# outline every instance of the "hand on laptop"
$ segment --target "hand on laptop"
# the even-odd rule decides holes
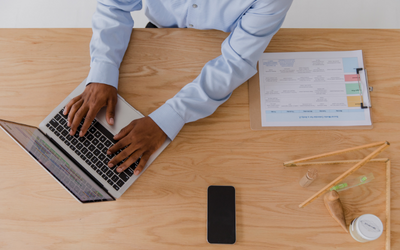
[[[107,154],[113,154],[122,148],[127,147],[123,151],[116,156],[109,162],[108,166],[112,167],[116,165],[121,161],[129,156],[130,156],[125,162],[118,167],[117,171],[122,172],[135,162],[141,156],[140,164],[135,168],[134,174],[137,175],[141,172],[151,155],[163,144],[167,137],[167,136],[150,117],[145,117],[133,121],[119,132],[118,134],[114,136],[114,139],[119,141],[108,150]]]
[[[85,121],[80,131],[79,136],[83,137],[86,133],[95,117],[102,107],[107,106],[106,115],[106,119],[109,125],[113,125],[114,123],[115,108],[117,101],[117,89],[114,87],[109,85],[98,83],[89,83],[82,94],[72,99],[66,106],[64,110],[64,115],[69,113],[68,118],[68,125],[71,129],[70,132],[70,136],[75,134],[80,123],[84,117],[86,117]]]

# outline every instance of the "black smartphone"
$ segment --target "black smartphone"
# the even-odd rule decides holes
[[[217,186],[213,185],[208,187],[208,197],[207,220],[207,239],[209,243],[226,244],[234,244],[236,240],[236,224],[235,201],[235,190],[233,186]]]

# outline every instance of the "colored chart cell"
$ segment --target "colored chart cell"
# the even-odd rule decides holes
[[[349,57],[345,58],[342,58],[344,73],[356,73],[356,68],[358,68],[358,58],[356,57]]]
[[[345,75],[345,81],[347,82],[351,82],[358,81],[358,75],[356,74],[353,74],[349,75]]]
[[[360,103],[362,103],[359,101],[363,99],[359,96],[347,96],[348,107],[360,107]]]
[[[351,84],[345,84],[346,86],[346,94],[358,94],[360,93],[359,88],[359,87],[358,83],[353,83]]]

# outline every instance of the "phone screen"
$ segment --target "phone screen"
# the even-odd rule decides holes
[[[209,243],[230,244],[235,243],[236,239],[235,197],[235,190],[233,186],[209,186],[208,189],[207,230],[207,239]]]

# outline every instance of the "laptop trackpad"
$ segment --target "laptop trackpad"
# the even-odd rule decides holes
[[[109,125],[106,120],[106,107],[103,107],[99,112],[96,117],[97,120],[108,130],[114,135],[120,132],[120,130],[126,126],[133,120],[138,119],[144,116],[135,109],[128,104],[122,97],[118,95],[118,100],[116,105],[114,121],[115,119],[115,121],[113,126]]]

